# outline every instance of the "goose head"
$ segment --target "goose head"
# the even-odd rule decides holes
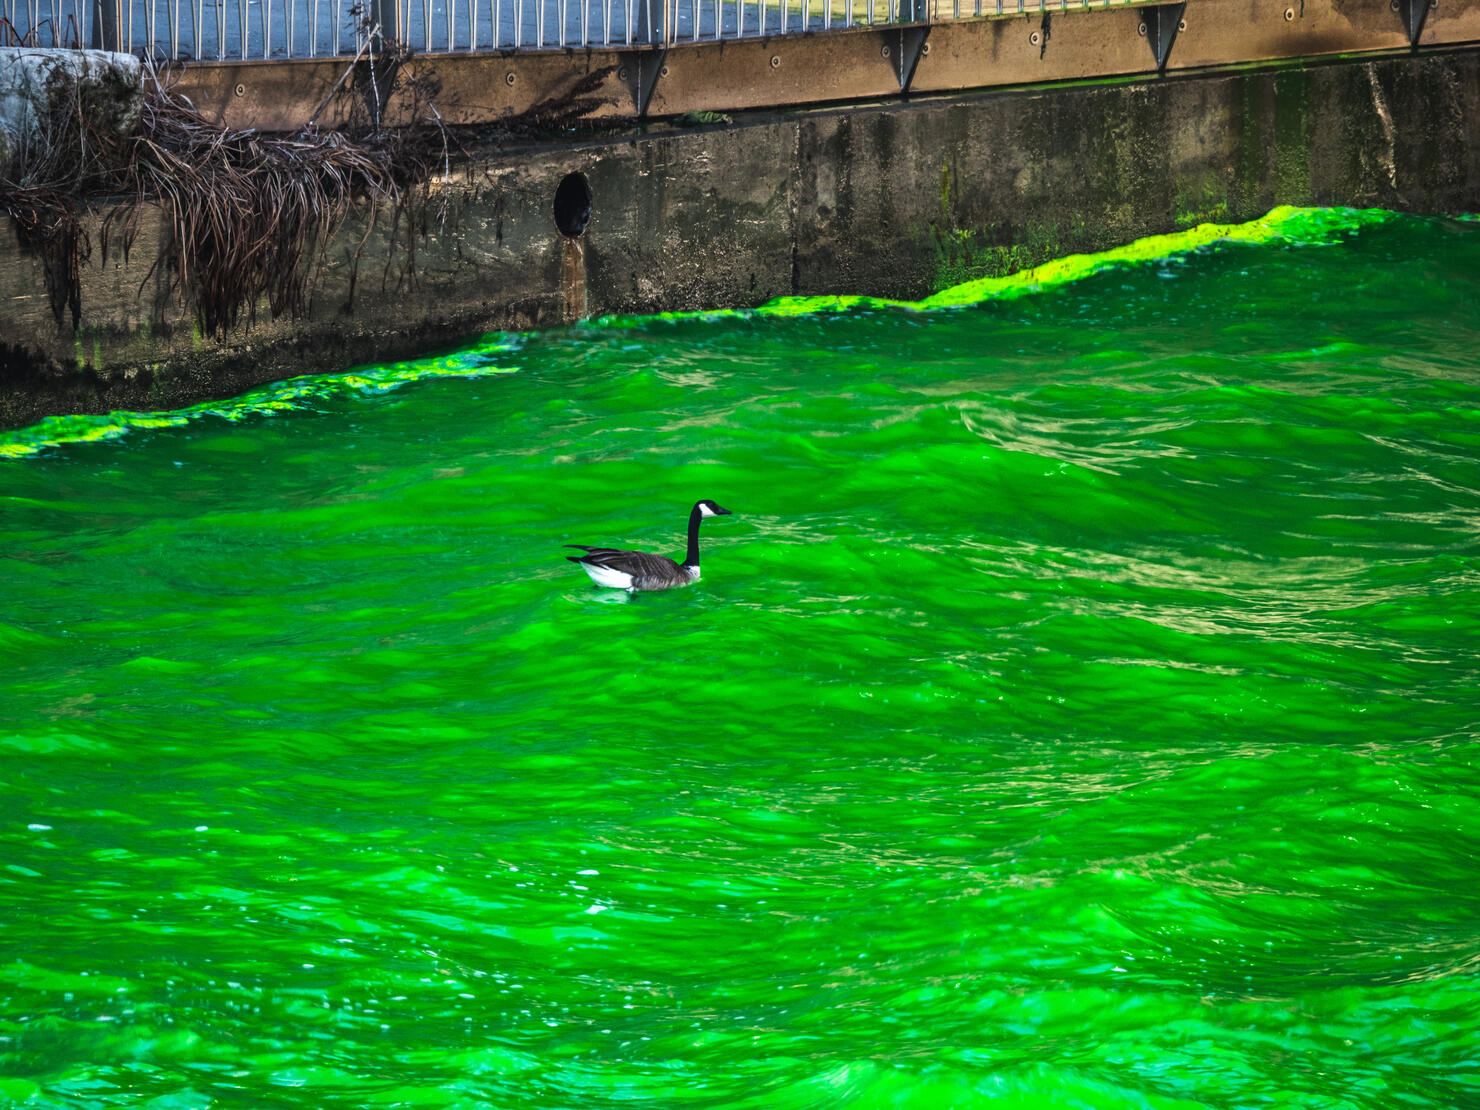
[[[695,509],[701,517],[706,517],[718,515],[732,515],[731,511],[722,507],[712,500],[705,499],[696,502]]]

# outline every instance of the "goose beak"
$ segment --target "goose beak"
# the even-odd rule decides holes
[[[732,511],[715,504],[715,510],[717,515],[733,515]]]

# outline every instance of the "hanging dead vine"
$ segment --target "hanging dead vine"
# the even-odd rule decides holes
[[[308,293],[326,244],[355,203],[395,203],[409,170],[393,166],[389,145],[351,141],[338,132],[306,132],[290,137],[270,136],[254,130],[224,129],[209,123],[158,79],[145,101],[142,121],[121,180],[132,199],[109,214],[120,226],[125,244],[133,242],[141,213],[157,203],[164,213],[167,235],[158,265],[168,265],[173,289],[195,308],[203,331],[220,337],[243,321],[251,324],[263,299],[274,316],[303,313],[308,307]]]
[[[195,310],[201,330],[216,337],[254,318],[263,301],[273,316],[304,313],[327,244],[355,205],[401,211],[412,184],[425,180],[430,165],[447,161],[444,129],[433,129],[442,141],[422,135],[425,128],[390,129],[372,124],[355,136],[308,126],[296,135],[280,136],[212,124],[172,88],[166,75],[145,62],[142,111],[136,129],[121,138],[107,136],[91,124],[80,93],[58,107],[52,97],[36,141],[15,156],[0,177],[0,207],[12,217],[23,245],[41,256],[56,322],[80,324],[80,272],[93,247],[85,213],[98,197],[115,198],[101,221],[104,249],[114,233],[126,252],[137,239],[143,215],[157,205],[164,218],[164,242],[146,281],[163,267],[172,291]]]
[[[194,310],[201,331],[216,338],[254,322],[262,305],[275,317],[305,313],[329,244],[354,209],[368,213],[365,236],[349,255],[348,287],[353,298],[361,253],[384,211],[393,252],[402,251],[398,280],[414,280],[418,242],[446,219],[449,190],[431,188],[432,177],[451,178],[453,149],[460,146],[435,105],[440,88],[414,75],[410,50],[362,26],[363,46],[307,125],[292,136],[223,127],[206,119],[170,84],[169,71],[144,61],[142,106],[136,128],[101,130],[80,91],[58,105],[52,96],[36,142],[0,168],[0,209],[11,215],[22,244],[40,257],[57,326],[81,324],[81,273],[93,250],[91,226],[107,252],[110,243],[128,252],[136,242],[146,213],[162,212],[163,241],[144,282],[163,274],[172,293]],[[568,90],[496,125],[496,135],[525,137],[576,127],[605,102],[594,96],[610,69],[585,75]],[[315,121],[335,97],[342,130],[321,130]],[[100,224],[88,216],[107,198]],[[397,127],[386,123],[393,105]]]

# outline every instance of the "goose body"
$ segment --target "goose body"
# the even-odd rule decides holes
[[[639,551],[571,544],[564,545],[586,552],[581,556],[566,556],[570,561],[580,564],[596,585],[633,591],[661,590],[688,585],[700,578],[698,539],[700,521],[707,516],[731,515],[731,511],[706,498],[695,503],[689,517],[687,554],[682,564],[663,556]]]

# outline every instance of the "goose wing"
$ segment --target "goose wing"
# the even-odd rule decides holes
[[[573,560],[622,572],[638,579],[674,578],[683,576],[682,570],[674,560],[666,557],[639,551],[570,544],[564,546],[586,550],[587,555],[576,557],[567,557]]]
[[[582,564],[596,584],[639,590],[660,590],[690,584],[697,577],[671,559],[639,551],[570,545],[588,553],[582,556],[567,556],[569,560]]]

